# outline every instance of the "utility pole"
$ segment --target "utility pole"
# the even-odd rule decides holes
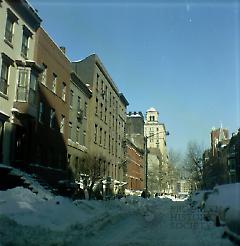
[[[147,143],[148,137],[146,136],[145,135],[144,140],[145,156],[145,190],[148,191],[148,152]]]

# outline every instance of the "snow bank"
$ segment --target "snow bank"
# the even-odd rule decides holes
[[[224,228],[215,228],[212,224],[204,221],[200,212],[196,210],[190,210],[186,202],[173,201],[166,198],[154,198],[146,199],[136,196],[130,196],[119,200],[101,201],[72,200],[59,196],[51,196],[47,198],[43,196],[44,192],[34,193],[29,190],[22,187],[18,187],[13,189],[5,191],[0,191],[0,242],[4,245],[116,245],[164,245],[168,246],[183,245],[217,245],[228,246],[232,245],[228,240],[220,238]]]

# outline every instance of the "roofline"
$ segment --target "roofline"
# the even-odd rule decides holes
[[[80,89],[83,89],[84,93],[86,93],[88,97],[91,97],[92,95],[92,93],[86,85],[86,84],[82,82],[82,81],[79,77],[75,72],[76,71],[71,71],[70,76],[70,78],[74,80],[75,79],[79,81],[79,84],[77,84],[73,81],[71,81],[79,87],[80,85]]]

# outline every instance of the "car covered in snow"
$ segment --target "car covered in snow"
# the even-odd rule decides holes
[[[193,207],[201,209],[203,208],[206,198],[212,191],[213,190],[200,190],[193,192],[189,197],[188,201],[189,201],[190,206]]]
[[[238,227],[240,224],[240,211],[239,207],[240,201],[240,183],[236,183],[232,184],[227,184],[223,185],[215,186],[212,193],[208,196],[204,203],[204,216],[206,220],[212,220],[215,224],[217,226],[227,224],[225,225],[233,226],[234,228],[236,218],[238,218]]]
[[[225,218],[225,222],[226,226],[225,228],[225,232],[233,241],[237,242],[238,245],[240,245],[240,207],[233,207],[235,206],[231,207],[226,211]],[[238,206],[240,206],[239,204]]]

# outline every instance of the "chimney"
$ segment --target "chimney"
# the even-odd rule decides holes
[[[65,54],[66,54],[66,47],[62,46],[60,46],[60,50]]]

